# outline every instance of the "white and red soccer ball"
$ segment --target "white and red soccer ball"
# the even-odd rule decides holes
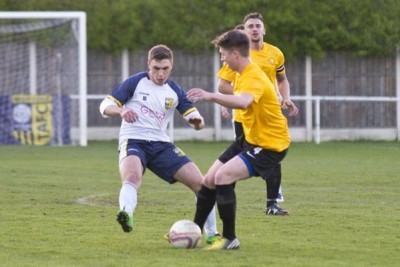
[[[192,221],[184,219],[178,221],[173,224],[168,235],[170,243],[176,248],[187,248],[185,249],[195,248],[201,241],[202,235],[201,230],[197,224]]]

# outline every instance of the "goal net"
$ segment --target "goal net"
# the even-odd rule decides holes
[[[0,12],[0,144],[53,145],[61,145],[78,144],[83,146],[87,144],[86,130],[87,125],[86,82],[86,18],[84,12]]]

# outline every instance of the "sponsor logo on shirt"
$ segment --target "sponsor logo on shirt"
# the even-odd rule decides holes
[[[153,118],[155,117],[161,120],[163,120],[165,118],[166,114],[162,112],[160,112],[154,111],[149,108],[146,106],[142,106],[140,110],[141,110],[141,113],[151,118]]]

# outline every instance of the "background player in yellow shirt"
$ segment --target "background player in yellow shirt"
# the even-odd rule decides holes
[[[289,110],[289,116],[297,116],[298,110],[294,103],[290,100],[290,86],[286,76],[284,62],[284,56],[280,49],[263,41],[263,37],[266,33],[262,15],[258,13],[250,13],[244,17],[243,29],[249,34],[250,42],[250,57],[253,62],[259,65],[262,70],[276,87],[277,93],[279,95],[282,108]],[[229,94],[233,94],[233,84],[237,73],[224,64],[218,73],[219,80],[218,89],[220,93]],[[266,203],[266,214],[275,215],[287,215],[288,213],[284,210],[280,212],[268,209],[275,201],[282,202],[283,198],[281,186],[277,189],[266,179],[267,200]],[[241,123],[240,111],[234,114],[234,122],[235,136],[238,137],[243,134]],[[221,107],[222,116],[227,119],[230,119],[230,114],[226,108]],[[275,176],[281,176],[281,170],[276,170]],[[279,196],[275,197],[277,191]]]
[[[194,221],[202,228],[208,215],[217,202],[219,214],[223,222],[223,229],[222,238],[205,249],[222,249],[226,250],[239,249],[240,243],[235,230],[236,204],[236,197],[234,187],[235,182],[255,176],[260,176],[265,179],[273,180],[278,177],[270,176],[280,165],[281,161],[285,158],[290,144],[290,137],[286,118],[282,113],[280,103],[274,86],[258,65],[252,62],[249,57],[249,37],[245,32],[238,30],[232,30],[216,38],[213,42],[219,48],[222,60],[233,70],[240,73],[234,83],[235,94],[231,95],[212,93],[199,88],[190,89],[187,95],[191,101],[204,100],[214,102],[229,108],[233,108],[241,113],[244,135],[234,141],[212,165],[205,176],[198,197]],[[271,208],[280,210],[279,206],[275,203]],[[238,148],[242,149],[238,154]]]

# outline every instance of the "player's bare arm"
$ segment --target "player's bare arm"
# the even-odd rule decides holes
[[[233,91],[234,89],[231,83],[231,82],[228,81],[220,78],[218,82],[217,88],[219,93],[224,94],[233,94]],[[220,112],[221,110],[221,115],[223,118],[228,120],[231,119],[231,114],[227,108],[223,106],[221,106]]]
[[[296,116],[298,113],[298,109],[295,104],[291,101],[290,96],[290,85],[287,79],[285,74],[277,74],[277,79],[279,90],[279,92],[282,97],[282,99],[281,103],[282,109],[288,109],[289,111],[289,116]]]
[[[132,110],[133,109],[128,109],[120,107],[114,106],[107,106],[104,111],[104,115],[106,115],[110,117],[115,117],[119,116],[127,122],[132,123],[136,121],[137,121],[138,117],[137,113]]]
[[[229,108],[238,109],[245,109],[254,101],[254,97],[250,94],[230,95],[225,95],[208,92],[200,88],[193,88],[188,91],[187,95],[190,100],[194,102],[201,100],[213,102]]]
[[[232,116],[228,108],[227,108],[223,106],[221,106],[220,109],[221,115],[224,119],[228,120],[232,118]]]
[[[231,82],[228,81],[223,79],[219,79],[217,87],[219,93],[226,94],[233,94],[234,89],[231,83]]]

